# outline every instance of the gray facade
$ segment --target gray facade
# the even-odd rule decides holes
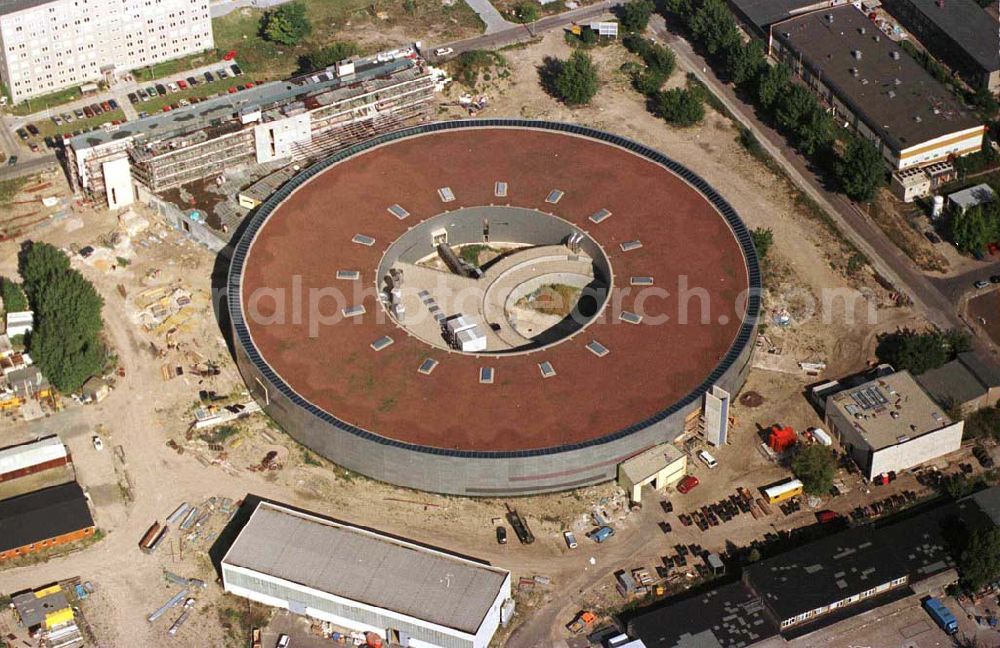
[[[234,252],[228,284],[229,309],[232,322],[237,363],[253,395],[286,432],[299,442],[347,469],[396,485],[434,492],[472,496],[524,495],[565,490],[616,479],[618,463],[650,447],[675,439],[683,430],[686,416],[700,408],[704,393],[716,384],[733,394],[739,391],[749,369],[760,303],[760,272],[749,232],[730,205],[701,178],[660,153],[624,138],[573,125],[538,121],[497,119],[441,122],[398,131],[349,148],[308,169],[280,189],[257,211]],[[288,386],[266,362],[255,347],[243,317],[241,298],[242,272],[251,242],[272,211],[302,183],[348,156],[400,139],[455,128],[541,128],[607,142],[645,157],[678,175],[708,199],[726,220],[742,248],[748,272],[750,290],[745,319],[730,350],[702,384],[676,403],[664,403],[664,409],[652,417],[600,438],[578,444],[511,452],[461,451],[403,443],[351,425],[309,403]]]

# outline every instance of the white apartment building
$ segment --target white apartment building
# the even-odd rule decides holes
[[[0,75],[14,103],[69,87],[99,80],[110,75],[181,57],[214,47],[208,0],[0,0],[0,44],[3,56],[0,60]]]

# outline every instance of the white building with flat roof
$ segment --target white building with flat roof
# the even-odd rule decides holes
[[[0,74],[15,103],[70,87],[100,80],[110,75],[181,57],[215,47],[207,0],[0,0]]]
[[[501,621],[501,608],[511,595],[510,571],[352,525],[334,521],[269,502],[259,502],[222,561],[223,584],[227,592],[356,631],[377,633],[391,644],[416,648],[487,648]]]
[[[826,399],[826,420],[829,428],[858,465],[867,480],[893,471],[897,473],[956,451],[960,448],[965,421],[952,421],[940,406],[927,394],[907,371],[899,371],[839,392]]]

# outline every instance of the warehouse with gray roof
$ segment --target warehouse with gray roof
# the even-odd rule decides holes
[[[222,574],[225,591],[355,631],[374,632],[392,644],[417,648],[486,648],[501,622],[501,610],[511,597],[510,572],[475,560],[269,502],[259,502],[222,560]]]
[[[930,52],[955,70],[972,86],[993,91],[1000,89],[1000,23],[973,0],[884,0],[885,8],[919,39]]]

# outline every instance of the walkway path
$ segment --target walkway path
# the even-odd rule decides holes
[[[483,21],[486,27],[485,34],[492,34],[507,29],[513,28],[517,26],[516,24],[506,20],[495,7],[491,4],[490,0],[465,0],[470,7],[476,12]]]

